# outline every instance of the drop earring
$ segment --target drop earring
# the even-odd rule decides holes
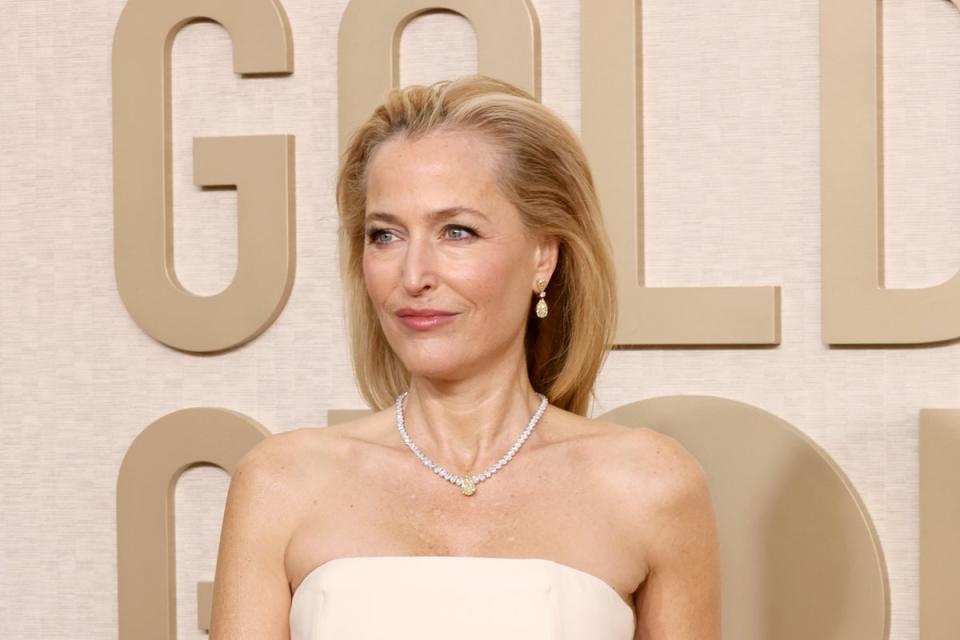
[[[537,286],[539,290],[539,301],[537,302],[535,311],[538,318],[545,318],[548,314],[548,307],[545,298],[545,289],[547,284],[545,280],[539,279],[537,282]]]

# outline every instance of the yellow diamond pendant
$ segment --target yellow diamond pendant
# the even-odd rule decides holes
[[[538,302],[536,306],[536,314],[538,318],[545,318],[548,314],[548,309],[547,304],[542,297]]]
[[[466,496],[470,496],[474,494],[476,490],[475,484],[469,475],[465,475],[463,478],[463,483],[461,487],[462,493]]]

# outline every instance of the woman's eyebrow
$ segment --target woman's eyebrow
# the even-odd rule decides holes
[[[481,211],[467,207],[457,206],[432,211],[429,215],[431,218],[440,219],[452,217],[458,214],[472,214],[489,221],[488,216]]]
[[[382,212],[371,212],[365,215],[365,222],[378,221],[382,221],[388,223],[394,223],[399,222],[399,218],[393,214]]]
[[[489,217],[484,213],[480,211],[469,207],[454,206],[452,207],[447,207],[429,212],[428,217],[434,220],[450,218],[459,214],[470,214],[478,216],[489,222]],[[401,223],[399,216],[386,212],[374,211],[365,215],[365,222],[377,221],[381,221],[389,223]]]

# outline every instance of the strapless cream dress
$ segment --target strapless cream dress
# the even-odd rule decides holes
[[[290,614],[291,640],[415,640],[451,639],[562,640],[632,640],[636,628],[633,610],[608,583],[597,576],[554,561],[536,558],[505,558],[453,556],[368,556],[339,558],[326,562],[309,573],[293,593]]]

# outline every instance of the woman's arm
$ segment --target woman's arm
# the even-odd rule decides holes
[[[718,538],[714,511],[705,474],[698,461],[674,439],[657,434],[656,474],[656,526],[647,551],[648,569],[647,578],[635,596],[638,621],[635,640],[719,640],[721,636],[720,580]]]
[[[284,475],[285,457],[282,434],[277,434],[259,443],[240,460],[229,485],[221,534],[214,585],[209,640],[288,640],[291,597],[284,564],[285,547],[291,531],[291,519],[296,509],[289,508],[292,492]]]

